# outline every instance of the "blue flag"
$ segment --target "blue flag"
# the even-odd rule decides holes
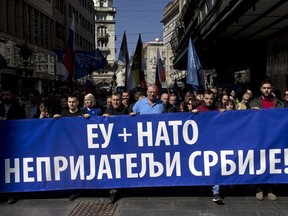
[[[74,66],[74,71],[73,75],[75,79],[79,79],[90,74],[94,71],[98,70],[99,69],[103,69],[108,63],[107,59],[101,53],[98,48],[96,50],[92,51],[75,51],[74,54],[75,61]],[[64,63],[65,55],[65,51],[63,50],[54,50],[60,62]]]
[[[196,90],[198,90],[199,87],[198,74],[202,68],[202,66],[199,59],[191,38],[190,37],[188,51],[187,70],[186,82],[187,84],[191,84],[194,88]]]
[[[75,51],[75,65],[74,78],[77,79],[81,78],[99,69],[103,69],[108,63],[107,59],[105,58],[99,50],[98,47],[96,50],[92,51]]]

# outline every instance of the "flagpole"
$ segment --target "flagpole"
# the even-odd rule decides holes
[[[165,83],[167,87],[168,96],[170,97],[170,92],[169,87],[167,81],[167,80],[166,78]]]
[[[72,13],[71,26],[70,26],[68,35],[67,42],[66,50],[64,60],[64,64],[68,73],[67,75],[68,87],[68,88],[71,94],[73,91],[73,77],[75,69],[74,66],[74,57],[75,59],[74,52],[74,43],[75,35],[74,37],[75,31],[75,26],[74,13]]]

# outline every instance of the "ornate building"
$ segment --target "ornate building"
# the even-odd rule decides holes
[[[171,43],[170,43],[172,35],[175,29],[176,23],[179,23],[179,16],[182,6],[182,2],[178,0],[175,0],[171,2],[165,7],[163,17],[161,21],[163,24],[163,45],[166,47],[167,51],[165,59],[166,57],[166,62],[165,66],[167,83],[169,87],[173,87],[174,81],[175,78],[178,82],[179,87],[185,85],[180,80],[186,77],[186,71],[184,70],[178,70],[174,69],[173,64],[174,58],[174,54],[171,47]]]
[[[229,0],[225,1],[217,0],[179,0],[183,6],[180,12],[180,16],[171,40],[172,47],[175,57],[174,62],[174,68],[181,69],[186,69],[187,61],[187,49],[189,40],[191,37],[195,45],[201,62],[204,69],[215,69],[217,74],[216,85],[228,85],[235,82],[235,74],[244,71],[248,72],[250,79],[250,85],[255,87],[255,91],[257,91],[262,80],[269,77],[282,92],[288,87],[288,58],[287,39],[288,31],[287,18],[288,2],[284,0],[275,1],[257,0]]]
[[[42,92],[48,92],[57,89],[63,80],[63,75],[57,62],[53,49],[65,49],[69,30],[71,22],[72,12],[75,16],[75,50],[94,50],[95,46],[93,17],[94,17],[93,0],[83,0],[79,1],[71,0],[66,1],[62,0],[1,0],[0,3],[0,54],[7,60],[7,68],[0,69],[0,81],[1,85],[9,85],[17,92],[24,93],[35,88]]]
[[[96,85],[100,88],[104,88],[109,89],[115,88],[116,83],[115,82],[115,78],[114,74],[116,73],[115,54],[115,40],[116,42],[115,33],[115,20],[116,8],[113,7],[113,0],[94,0],[95,22],[95,42],[96,46],[107,59],[109,65],[105,69],[99,70],[93,73],[93,80]]]
[[[144,71],[145,75],[146,82],[147,86],[153,84],[155,84],[155,79],[157,60],[157,55],[158,49],[160,54],[160,55],[163,65],[166,66],[166,54],[167,52],[166,47],[163,46],[163,42],[158,39],[155,40],[155,41],[144,43],[143,47],[145,63],[146,65],[146,70]],[[167,87],[167,82],[163,83],[162,82],[162,87],[165,88]]]

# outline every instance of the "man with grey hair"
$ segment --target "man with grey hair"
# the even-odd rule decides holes
[[[164,106],[162,102],[158,97],[158,89],[156,85],[149,85],[147,89],[147,97],[141,100],[137,101],[133,107],[133,112],[129,115],[144,114],[156,114],[163,113],[164,111]]]

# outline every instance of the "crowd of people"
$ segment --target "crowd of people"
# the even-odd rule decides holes
[[[92,92],[76,91],[72,94],[67,95],[54,94],[42,95],[36,90],[31,91],[26,97],[15,97],[11,89],[7,88],[3,88],[1,92],[0,115],[0,120],[44,118],[51,118],[58,119],[62,117],[68,117],[81,116],[85,118],[90,118],[100,116],[108,117],[111,115],[136,115],[184,112],[191,112],[195,114],[199,112],[218,111],[254,109],[254,110],[272,108],[283,108],[288,106],[288,89],[285,93],[283,98],[273,92],[273,83],[269,80],[264,80],[260,85],[260,97],[255,97],[250,88],[247,88],[241,92],[237,92],[232,88],[212,87],[206,90],[202,90],[194,91],[193,88],[178,92],[164,92],[160,95],[156,85],[149,85],[146,91],[139,89],[132,92],[125,91],[109,94],[106,90]],[[263,200],[265,195],[271,200],[277,200],[276,196],[272,191],[271,185],[256,185],[256,199]],[[212,189],[213,195],[213,201],[218,204],[223,204],[219,185],[214,185]],[[110,189],[110,202],[115,203],[117,189]],[[15,203],[16,198],[11,195],[7,203]],[[70,196],[70,200],[77,198],[79,194],[75,192]]]

